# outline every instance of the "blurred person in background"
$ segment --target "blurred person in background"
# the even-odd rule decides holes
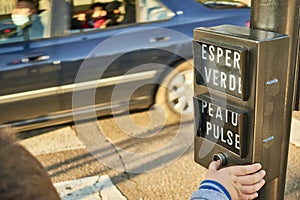
[[[120,24],[122,20],[121,16],[122,16],[120,9],[120,7],[122,3],[118,1],[115,1],[111,2],[105,6],[106,12],[107,10],[107,16],[110,20],[108,24],[108,26],[111,26]]]
[[[25,40],[36,38],[40,38],[43,36],[43,32],[44,28],[40,19],[39,15],[37,14],[38,10],[38,5],[32,0],[19,0],[16,5],[16,6],[13,10],[11,16],[11,18],[14,24],[19,28],[18,32],[22,31],[24,36]]]
[[[106,26],[109,21],[108,17],[107,16],[107,12],[104,8],[104,6],[102,3],[98,2],[93,4],[92,5],[90,8],[90,12],[88,13],[87,14],[86,18],[91,27],[96,28],[106,28]]]
[[[109,23],[110,19],[108,19],[104,4],[100,3],[101,2],[97,2],[92,4],[87,12],[79,13],[77,17],[72,19],[72,29],[92,28],[106,28],[106,25]]]

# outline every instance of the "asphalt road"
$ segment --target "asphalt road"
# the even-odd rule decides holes
[[[185,199],[189,199],[190,194],[197,189],[199,182],[203,179],[206,169],[200,166],[193,161],[193,124],[190,122],[185,122],[179,125],[174,125],[162,126],[163,121],[154,112],[154,117],[150,120],[149,114],[146,110],[145,112],[137,113],[127,116],[116,116],[113,118],[103,118],[95,122],[88,122],[80,124],[55,127],[33,131],[22,135],[26,139],[21,142],[33,152],[46,168],[50,176],[54,183],[98,175],[108,175],[113,183],[119,190],[123,196],[130,200]],[[299,158],[300,148],[291,143],[290,147],[287,176],[285,199],[289,200],[300,199],[300,177],[299,170],[300,156]]]

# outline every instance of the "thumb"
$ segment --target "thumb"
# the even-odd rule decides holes
[[[218,170],[221,166],[221,161],[219,160],[215,161],[212,161],[210,164],[208,169],[211,170]]]

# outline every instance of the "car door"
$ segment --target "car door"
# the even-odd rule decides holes
[[[0,122],[1,126],[11,125],[16,126],[25,125],[30,125],[34,126],[37,122],[47,121],[60,110],[59,100],[57,97],[58,78],[57,74],[60,67],[59,62],[56,62],[56,56],[53,46],[54,41],[49,33],[40,36],[36,38],[25,36],[23,31],[19,29],[19,33],[7,36],[2,34],[0,38],[0,105],[1,115]],[[0,27],[4,28],[1,32],[5,34],[18,29],[8,17],[2,21],[6,25]],[[48,12],[46,15],[48,20],[50,16]]]
[[[138,4],[133,1],[126,1],[124,19],[127,23],[121,22],[120,24],[102,29],[87,28],[87,29],[79,28],[66,30],[65,35],[60,39],[58,51],[61,62],[61,70],[59,74],[60,85],[65,88],[62,98],[64,109],[66,113],[75,112],[92,112],[97,111],[101,114],[111,113],[111,111],[120,111],[130,109],[128,105],[140,108],[147,107],[153,103],[154,93],[156,88],[155,84],[147,84],[155,82],[155,78],[164,71],[162,66],[167,66],[177,59],[170,50],[179,51],[181,45],[182,38],[169,30],[163,29],[164,25],[168,23],[168,19],[172,18],[173,14],[165,15],[165,19],[158,18],[157,21],[162,21],[159,27],[153,29],[153,24],[147,24],[143,21],[136,18]],[[89,8],[88,3],[80,5],[74,5],[72,16],[73,18],[81,14],[79,9],[84,7]],[[74,98],[74,89],[79,95]],[[79,101],[78,105],[74,107],[74,101]],[[77,100],[81,97],[81,101]]]

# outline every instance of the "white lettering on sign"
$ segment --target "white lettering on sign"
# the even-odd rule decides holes
[[[202,67],[204,68],[204,72],[206,83],[209,83],[215,86],[230,90],[231,91],[236,92],[242,94],[242,88],[241,81],[241,77],[233,75],[234,74],[227,74],[224,72],[220,71],[216,69],[206,68],[208,67]]]
[[[221,92],[226,93],[245,100],[248,98],[247,88],[249,87],[246,82],[246,67],[248,56],[248,49],[238,46],[234,46],[230,44],[220,44],[220,46],[208,43],[204,43],[200,41],[195,46],[195,52],[200,54],[196,54],[195,67],[197,69],[196,76],[196,83],[203,86],[217,90]]]
[[[213,118],[217,119],[226,123],[229,123],[234,126],[238,126],[238,114],[234,112],[230,112],[226,109],[216,106],[210,103],[208,103],[204,101],[202,101],[201,112],[204,113],[207,108],[208,117],[209,116]]]
[[[238,132],[239,128],[239,114],[228,110],[225,108],[217,106],[211,103],[205,101],[201,101],[201,115],[204,116],[202,123],[205,123],[205,131],[203,137],[208,138],[219,143],[229,146],[236,151],[240,151],[240,137]]]
[[[223,56],[225,56],[225,66],[230,67],[237,68],[235,69],[240,69],[240,52],[234,50],[226,49],[225,50],[225,54],[223,49],[219,47],[215,47],[214,45],[209,45],[202,43],[202,59],[204,60],[208,60],[208,57],[211,62],[215,62],[219,64],[220,64]]]
[[[216,124],[212,124],[211,122],[207,121],[206,124],[206,135],[210,135],[214,137],[214,139],[218,140],[223,143],[233,147],[237,150],[240,150],[239,143],[240,143],[238,134],[234,134],[231,130],[228,130],[224,131],[224,128]]]

